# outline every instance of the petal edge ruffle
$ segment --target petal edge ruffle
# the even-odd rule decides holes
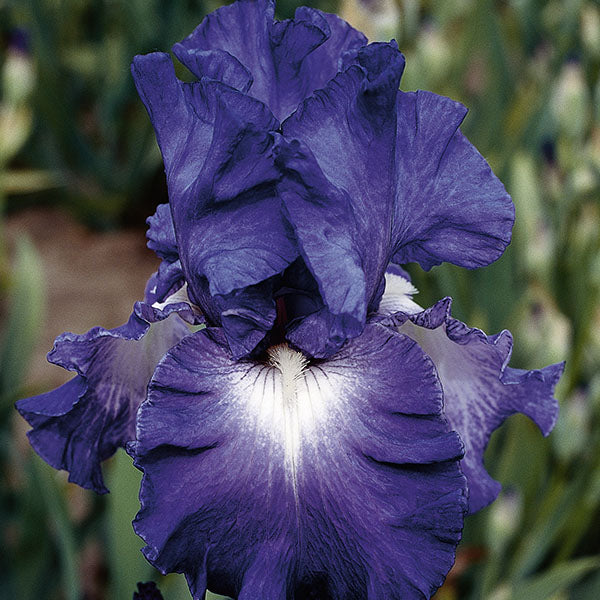
[[[18,401],[15,407],[33,428],[27,434],[35,451],[54,468],[68,470],[70,481],[101,494],[108,491],[103,481],[101,463],[134,438],[135,414],[146,393],[146,388],[156,364],[167,350],[189,333],[188,328],[175,313],[180,312],[192,319],[192,309],[188,304],[179,302],[158,310],[144,303],[136,303],[133,314],[125,325],[112,330],[97,327],[82,335],[65,333],[58,337],[48,357],[50,362],[77,373],[73,379],[53,391]]]
[[[522,412],[535,422],[544,436],[548,435],[556,423],[559,408],[553,391],[564,369],[564,363],[554,364],[538,370],[529,371],[511,368],[508,364],[512,348],[512,337],[508,331],[489,336],[478,329],[469,327],[451,316],[451,298],[445,298],[432,307],[415,314],[397,313],[383,319],[384,323],[393,324],[401,332],[414,339],[435,364],[444,390],[446,416],[465,444],[465,456],[461,462],[461,467],[467,478],[469,490],[469,512],[473,513],[488,505],[497,497],[501,486],[487,474],[483,461],[484,451],[491,435],[509,416]]]
[[[145,555],[162,572],[185,572],[195,598],[202,598],[206,588],[235,597],[269,600],[304,597],[301,590],[318,589],[321,599],[376,600],[422,599],[432,596],[452,564],[466,506],[465,481],[457,463],[464,451],[458,435],[450,430],[443,415],[441,390],[431,361],[414,342],[387,327],[369,324],[363,333],[328,360],[309,365],[296,350],[271,348],[269,364],[232,360],[209,328],[183,340],[160,362],[138,416],[137,442],[128,449],[144,474],[141,493],[142,508],[133,525],[146,542]]]
[[[345,55],[366,44],[366,38],[339,17],[306,7],[298,7],[292,20],[274,21],[274,3],[266,0],[242,0],[216,10],[205,18],[192,34],[173,47],[174,55],[199,78],[208,76],[228,84],[259,100],[269,107],[278,119],[282,120],[293,112],[302,100],[318,89],[324,87],[343,65]]]

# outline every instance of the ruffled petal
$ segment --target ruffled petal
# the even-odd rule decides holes
[[[335,329],[339,329],[339,319],[353,316],[356,323],[364,323],[364,315],[379,302],[385,269],[391,260],[404,263],[416,260],[426,269],[445,260],[466,267],[482,266],[498,258],[510,240],[514,211],[511,199],[479,153],[458,130],[466,109],[449,99],[424,92],[406,94],[397,90],[405,62],[395,43],[370,45],[357,51],[355,62],[305,102],[282,126],[283,138],[277,141],[277,163],[285,175],[278,184],[288,219],[294,228],[303,258],[319,283],[320,290]],[[357,335],[351,329],[342,338]]]
[[[396,131],[394,109],[399,81],[404,67],[404,59],[395,44],[374,44],[360,50],[358,56],[359,66],[355,65],[335,77],[325,90],[320,90],[283,124],[284,139],[278,140],[277,161],[285,176],[278,185],[289,221],[293,225],[304,260],[318,282],[321,295],[330,313],[331,333],[319,338],[323,348],[310,350],[314,356],[326,356],[337,350],[345,339],[358,335],[364,325],[368,308],[376,296],[392,251],[393,193],[389,174],[393,172],[393,150]],[[307,322],[302,327],[308,331],[302,338],[311,338]],[[323,320],[315,318],[313,323],[322,327]],[[292,337],[293,343],[300,345],[298,337]]]
[[[194,84],[184,84],[176,79],[169,55],[156,53],[135,58],[132,69],[138,90],[150,114],[164,159],[179,257],[191,299],[213,324],[221,324],[221,318],[215,297],[228,298],[227,310],[243,310],[248,301],[232,306],[232,298],[244,299],[246,288],[257,285],[282,272],[298,255],[292,231],[283,218],[275,188],[279,176],[272,154],[273,136],[267,132],[278,125],[269,110],[261,103],[217,81],[204,79]],[[231,338],[232,347],[242,346],[248,341]],[[264,336],[265,330],[258,330],[256,338]]]
[[[85,488],[90,488],[99,493],[106,493],[100,463],[135,437],[135,414],[139,405],[145,397],[147,385],[157,363],[163,355],[190,331],[177,315],[169,317],[175,311],[192,318],[193,309],[184,302],[175,302],[161,309],[137,302],[133,314],[125,325],[112,330],[97,327],[82,335],[65,333],[58,337],[48,357],[49,361],[66,369],[77,372],[77,376],[56,390],[17,402],[16,407],[33,428],[28,434],[31,443],[36,452],[54,468],[69,471],[69,480]]]
[[[146,286],[144,297],[144,301],[149,304],[161,303],[178,290],[186,283],[180,259],[172,263],[164,260],[159,264],[159,268],[149,279]]]
[[[274,2],[270,0],[242,0],[212,12],[186,39],[173,47],[173,54],[199,78],[208,77],[219,80],[262,101],[281,120],[293,112],[301,101],[315,90],[324,86],[338,71],[346,54],[366,43],[366,38],[340,18],[306,7],[297,8],[294,19],[274,21]]]
[[[537,424],[544,436],[548,435],[554,426],[558,416],[558,404],[552,393],[563,371],[564,363],[552,365],[539,370],[527,371],[508,367],[512,346],[512,336],[507,330],[491,337],[477,329],[472,329],[450,316],[451,300],[447,297],[429,309],[413,314],[399,313],[390,317],[398,330],[416,341],[422,349],[434,362],[444,391],[445,413],[451,425],[460,435],[465,445],[465,456],[460,465],[467,478],[469,493],[469,513],[476,512],[490,503],[497,497],[501,487],[499,483],[491,478],[484,467],[483,456],[491,434],[510,416],[519,412],[525,414]],[[395,304],[384,295],[385,305]]]
[[[514,206],[510,197],[485,160],[459,129],[468,109],[459,103],[429,92],[398,93],[395,165],[396,188],[394,237],[396,244],[393,260],[399,264],[418,262],[425,270],[446,261],[469,269],[484,266],[500,257],[509,243],[514,219]]]
[[[328,22],[329,34],[326,41],[306,56],[302,64],[301,76],[310,80],[304,97],[298,100],[297,104],[315,90],[323,88],[339,71],[343,70],[356,55],[360,48],[367,45],[368,41],[364,34],[351,27],[348,23],[335,14],[325,13],[304,7],[296,9],[295,19],[307,17],[303,16],[309,11],[316,12]]]
[[[240,61],[225,50],[216,48],[209,50],[201,50],[201,46],[195,47],[188,42],[189,38],[173,46],[173,52],[182,63],[194,74],[200,79],[204,77],[220,81],[246,94],[254,82],[251,73]]]
[[[274,18],[274,0],[247,0],[236,2],[218,9],[207,15],[200,25],[184,40],[173,47],[173,53],[191,72],[199,78],[207,76],[206,67],[211,62],[216,50],[217,61],[225,68],[225,61],[231,65],[235,61],[247,71],[250,85],[253,89],[253,96],[263,101],[270,96],[269,85],[274,77],[271,54],[269,28]],[[221,74],[212,72],[213,78],[222,80],[226,73]],[[197,61],[198,53],[205,53],[206,60]],[[226,61],[224,53],[232,58]]]
[[[146,220],[149,228],[146,234],[148,248],[154,251],[162,260],[157,272],[152,275],[147,284],[144,300],[148,303],[162,302],[185,284],[185,278],[180,260],[175,232],[169,204],[162,204],[157,207],[155,214]]]
[[[137,441],[129,448],[144,475],[140,497],[143,506],[133,525],[146,542],[145,555],[161,572],[185,572],[195,598],[202,599],[206,588],[244,600],[317,597],[324,599],[365,600],[427,598],[439,587],[453,562],[466,508],[465,480],[457,465],[463,451],[458,435],[450,430],[442,412],[442,393],[433,365],[413,341],[387,327],[369,324],[361,336],[350,342],[332,359],[309,365],[303,355],[285,346],[270,347],[267,362],[232,361],[222,344],[222,332],[208,328],[183,340],[159,363],[137,418]]]
[[[146,235],[148,248],[152,250],[161,258],[170,262],[176,261],[179,257],[176,236],[169,204],[159,204],[154,215],[150,216],[146,221],[149,227]]]
[[[220,313],[222,327],[228,342],[231,356],[236,359],[249,355],[259,344],[273,325],[276,319],[276,305],[274,299],[274,279],[269,279],[256,285],[246,287],[245,289],[216,297],[217,306]]]

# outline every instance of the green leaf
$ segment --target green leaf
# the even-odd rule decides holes
[[[207,591],[205,600],[229,600],[228,597],[215,594],[209,591]]]
[[[59,553],[60,567],[64,593],[67,600],[79,600],[82,596],[79,575],[76,537],[73,526],[68,514],[63,495],[56,481],[56,471],[36,455],[32,453],[30,462],[33,476],[36,480],[42,492],[49,522],[53,525],[52,531]]]
[[[108,556],[112,591],[111,598],[130,598],[139,581],[157,580],[159,574],[146,560],[140,550],[145,544],[134,532],[131,523],[139,507],[138,497],[141,479],[141,472],[134,467],[130,458],[123,450],[119,450],[106,470],[107,486],[111,492],[108,498],[108,543],[109,547]]]
[[[552,598],[554,594],[564,591],[571,585],[575,583],[592,570],[600,568],[600,557],[588,557],[563,563],[551,569],[540,575],[529,578],[515,585],[512,589],[512,593],[510,597],[514,600],[548,600]]]
[[[29,358],[34,348],[38,333],[42,326],[44,313],[44,281],[42,269],[38,254],[28,237],[22,237],[17,243],[15,264],[9,294],[9,307],[7,320],[2,332],[0,351],[0,398],[14,399],[23,383]]]

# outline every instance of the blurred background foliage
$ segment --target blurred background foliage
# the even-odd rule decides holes
[[[425,273],[410,267],[423,306],[447,295],[454,297],[454,315],[491,333],[509,327],[516,340],[511,366],[532,368],[567,359],[566,373],[557,391],[562,411],[555,431],[545,440],[527,419],[514,417],[493,437],[485,459],[490,471],[505,486],[497,502],[468,519],[455,566],[437,600],[596,600],[600,594],[600,3],[589,0],[331,0],[305,3],[340,14],[375,40],[395,37],[408,60],[402,90],[426,89],[458,99],[471,109],[462,129],[491,164],[513,197],[517,215],[513,242],[503,257],[489,268],[470,272],[446,265]],[[12,406],[17,397],[45,391],[27,380],[27,361],[46,322],[45,284],[39,254],[24,232],[8,250],[4,227],[23,209],[59,206],[88,226],[106,232],[136,224],[142,237],[144,220],[166,196],[159,153],[147,118],[128,72],[133,55],[167,48],[186,35],[219,2],[203,0],[0,0],[0,545],[0,600],[90,600],[131,598],[137,580],[157,580],[166,600],[190,598],[182,576],[162,577],[144,561],[130,523],[136,511],[139,474],[122,452],[105,467],[111,494],[102,498],[69,484],[30,451]],[[299,2],[280,0],[277,15],[290,17]]]

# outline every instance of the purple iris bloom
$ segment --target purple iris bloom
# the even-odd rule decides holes
[[[145,583],[139,582],[137,585],[138,589],[133,595],[133,600],[164,600],[162,595],[160,591],[154,582],[149,582]]]
[[[405,61],[394,42],[372,44],[339,18],[306,8],[297,9],[294,20],[275,22],[273,2],[242,0],[212,13],[173,51],[198,79],[191,84],[178,81],[169,55],[160,52],[134,58],[133,79],[152,120],[165,163],[170,200],[149,219],[148,244],[163,261],[128,323],[120,328],[59,336],[49,359],[78,374],[58,390],[19,402],[18,409],[32,425],[31,444],[52,466],[69,470],[71,481],[105,492],[99,463],[125,444],[144,474],[134,529],[148,543],[143,553],[162,572],[184,572],[195,598],[203,598],[206,588],[244,600],[324,599],[341,600],[429,598],[442,583],[453,562],[465,516],[492,502],[500,489],[483,467],[483,453],[492,432],[509,416],[520,411],[534,420],[546,436],[557,418],[557,404],[552,395],[563,365],[528,372],[507,367],[513,342],[508,331],[491,337],[452,318],[449,298],[424,311],[411,298],[416,291],[399,265],[415,261],[426,269],[446,261],[472,269],[497,260],[509,242],[515,209],[503,186],[459,129],[466,112],[462,105],[429,92],[403,93],[398,88]]]

